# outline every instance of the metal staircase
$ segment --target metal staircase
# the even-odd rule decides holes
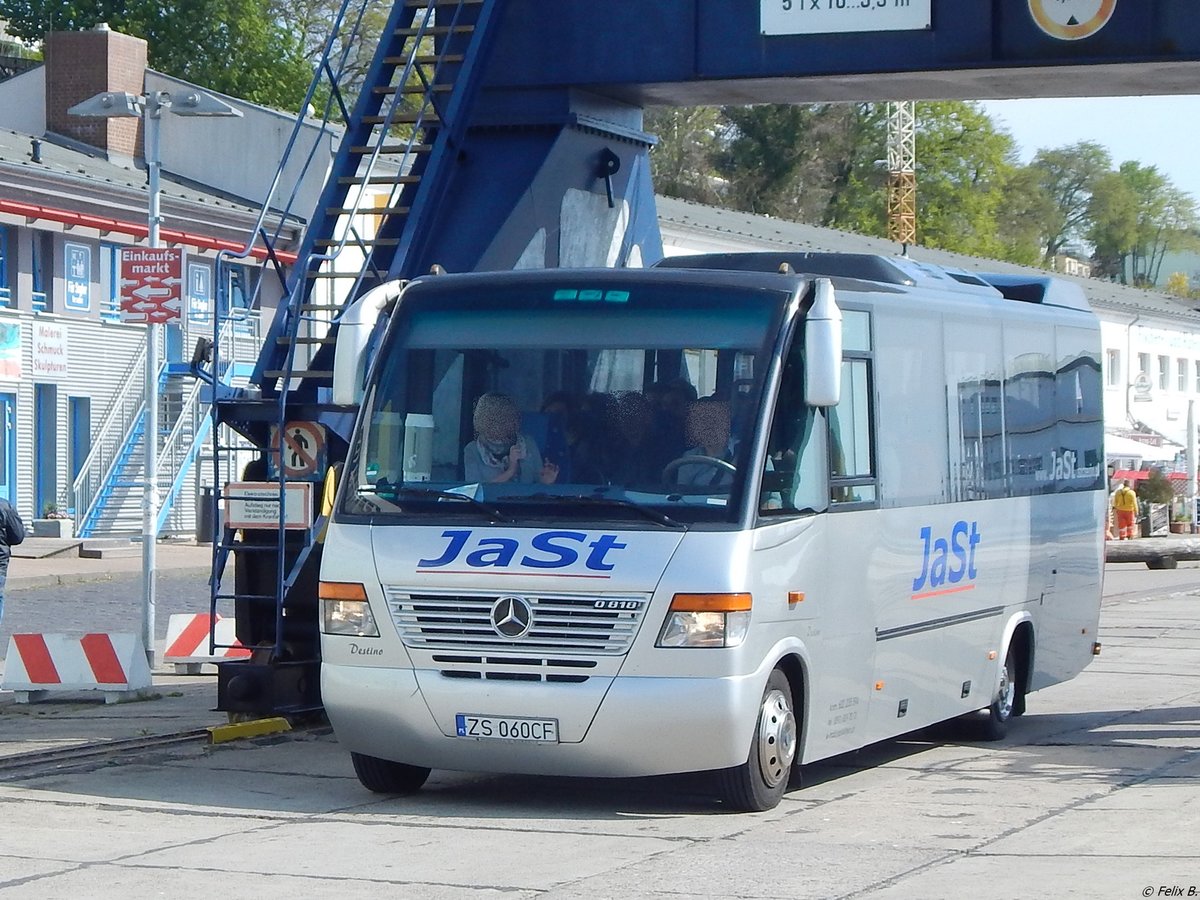
[[[342,90],[350,47],[361,39],[366,2],[343,1],[305,101],[305,108],[324,97],[320,135],[342,134],[329,174],[290,271],[284,268],[280,234],[263,229],[269,213],[293,221],[300,180],[289,193],[282,188],[285,172],[295,172],[297,155],[313,165],[326,165],[315,150],[321,142],[305,139],[312,121],[298,120],[255,228],[270,257],[251,305],[274,292],[281,297],[248,388],[218,393],[213,419],[251,441],[260,453],[243,474],[247,481],[268,481],[278,487],[278,509],[283,509],[288,479],[271,445],[292,421],[324,428],[327,465],[344,459],[355,410],[332,405],[332,352],[340,315],[362,292],[392,279],[414,277],[427,225],[453,177],[501,0],[397,0],[352,111]],[[318,534],[324,523],[319,518],[311,528],[297,532],[284,527],[234,530],[224,526],[214,546],[212,610],[233,601],[240,643],[256,649],[252,659],[220,666],[218,707],[230,712],[299,711],[319,707],[319,643],[317,598]],[[220,486],[232,447],[217,441],[213,481]],[[251,246],[218,262],[218,286],[225,284],[220,265],[239,263],[249,255]],[[232,592],[224,573],[231,554],[237,562]],[[220,370],[220,351],[215,348],[211,365]]]
[[[121,380],[123,388],[113,399],[71,489],[70,504],[75,511],[75,534],[81,537],[141,537],[143,529],[142,506],[144,487],[145,391],[143,374],[146,357],[146,345],[143,339]],[[160,534],[181,532],[192,519],[192,494],[183,490],[191,484],[195,463],[213,426],[210,413],[211,397],[203,382],[165,365],[159,371],[159,437],[157,478],[160,498],[156,531]],[[227,358],[244,364],[256,358],[259,342],[256,330],[226,328],[220,337]],[[240,365],[226,363],[221,380],[226,384],[234,384]],[[257,326],[256,317],[248,323]]]
[[[120,511],[130,504],[126,481],[131,478],[139,478],[140,472],[129,472],[129,466],[140,445],[145,410],[144,373],[146,354],[146,342],[144,338],[119,381],[124,387],[113,399],[94,437],[91,448],[71,486],[70,508],[74,510],[74,532],[81,537],[93,537],[99,535],[140,533],[140,504],[141,480],[137,483],[138,496],[134,503],[128,528]]]

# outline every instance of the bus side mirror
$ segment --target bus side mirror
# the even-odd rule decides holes
[[[805,320],[805,402],[814,407],[831,407],[837,405],[841,392],[842,346],[842,316],[836,302],[832,282],[826,278],[817,278],[814,283],[814,300]]]
[[[353,302],[338,320],[338,328],[334,353],[332,400],[336,405],[355,406],[360,405],[364,392],[364,383],[370,359],[366,351],[372,334],[382,311],[400,295],[401,282],[389,282],[372,289]]]

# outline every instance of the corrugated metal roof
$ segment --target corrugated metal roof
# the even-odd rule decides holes
[[[40,162],[34,162],[32,144],[35,137],[24,133],[0,129],[0,171],[8,173],[5,179],[53,180],[72,184],[72,189],[84,192],[89,200],[117,191],[144,194],[147,189],[147,174],[144,168],[123,165],[107,160],[100,150],[87,148],[81,144],[61,142],[52,137],[40,137]],[[258,210],[243,203],[238,203],[218,193],[178,182],[165,170],[160,178],[160,194],[164,201],[174,200],[226,210],[231,213],[255,215]]]
[[[692,232],[711,241],[722,237],[762,249],[773,248],[817,252],[867,253],[897,255],[899,247],[889,240],[700,204],[659,195],[656,200],[662,231]],[[1187,301],[1162,293],[1095,279],[1052,273],[1047,270],[910,245],[908,254],[914,259],[949,268],[979,272],[1048,275],[1079,284],[1094,307],[1127,314],[1150,313],[1189,328],[1200,328],[1200,312],[1195,301]]]

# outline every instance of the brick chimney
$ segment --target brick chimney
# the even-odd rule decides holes
[[[111,157],[130,159],[142,157],[141,119],[132,117],[104,118],[69,116],[67,110],[72,106],[97,94],[108,91],[126,91],[136,95],[143,94],[148,44],[141,39],[110,30],[105,23],[90,31],[76,32],[53,32],[47,35],[44,45],[46,80],[46,112],[47,130],[98,148]]]

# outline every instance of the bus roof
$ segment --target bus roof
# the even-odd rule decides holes
[[[877,283],[978,296],[982,295],[1085,311],[1090,311],[1084,292],[1078,285],[1048,276],[987,274],[940,267],[906,257],[847,253],[766,251],[762,252],[694,254],[669,257],[656,264],[655,268],[723,270],[745,272],[793,272],[797,274],[847,278]]]

